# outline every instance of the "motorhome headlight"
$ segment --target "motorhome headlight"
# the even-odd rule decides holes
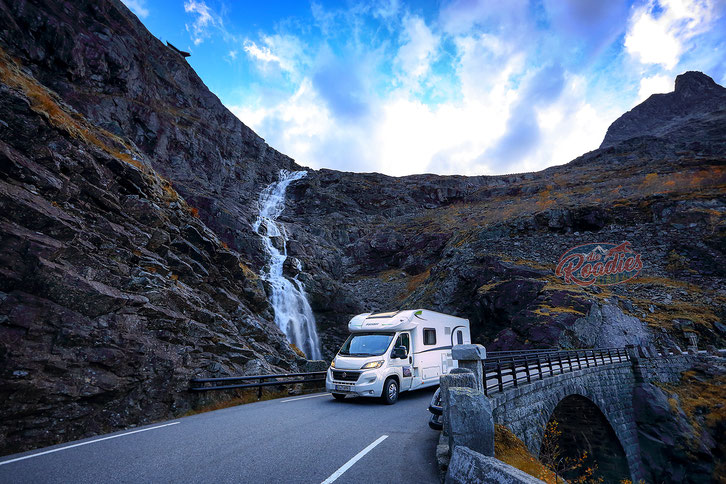
[[[375,369],[379,368],[383,365],[384,361],[383,360],[379,360],[377,361],[373,361],[365,364],[360,368],[363,369]]]
[[[333,368],[335,368],[335,363],[334,358],[331,362],[331,363],[330,367]]]

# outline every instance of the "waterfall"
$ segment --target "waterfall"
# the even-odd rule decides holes
[[[290,183],[306,176],[307,171],[295,171],[281,170],[279,180],[266,187],[260,194],[258,202],[258,217],[253,225],[254,231],[261,237],[265,251],[269,259],[268,267],[260,276],[269,283],[272,291],[271,300],[277,326],[286,334],[287,338],[305,353],[308,359],[322,359],[314,318],[302,284],[296,276],[290,280],[283,275],[283,267],[287,257],[286,244],[288,240],[284,225],[276,221],[284,209],[286,190]],[[295,259],[296,267],[300,269],[300,262]]]

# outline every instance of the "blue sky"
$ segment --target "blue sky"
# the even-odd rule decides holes
[[[225,105],[272,146],[305,166],[396,175],[427,173],[478,175],[534,171],[565,162],[598,147],[610,122],[655,92],[671,92],[676,74],[699,69],[725,85],[726,0],[516,0],[496,1],[450,0],[406,2],[402,0],[348,1],[341,2],[197,0],[123,0],[154,35],[192,53],[189,63]]]

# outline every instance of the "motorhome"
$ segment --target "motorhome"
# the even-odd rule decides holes
[[[351,319],[348,326],[350,334],[332,362],[326,376],[326,390],[340,401],[349,395],[381,398],[387,405],[397,402],[400,392],[433,386],[439,384],[439,377],[457,366],[451,355],[452,345],[471,344],[469,320],[424,309],[415,309],[393,312],[360,314]]]

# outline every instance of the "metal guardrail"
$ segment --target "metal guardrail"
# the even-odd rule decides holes
[[[190,391],[202,391],[223,390],[241,388],[258,388],[258,400],[262,395],[262,388],[268,386],[276,386],[305,383],[325,382],[326,371],[313,372],[263,375],[240,376],[213,378],[197,378],[190,381]],[[233,382],[243,382],[241,383],[231,383]]]
[[[603,348],[597,349],[562,350],[555,349],[535,350],[516,350],[487,352],[483,365],[484,380],[483,385],[484,391],[487,396],[494,390],[501,392],[506,387],[516,387],[524,383],[531,383],[533,379],[542,379],[564,373],[576,371],[585,368],[596,367],[630,360],[629,356],[625,348]],[[442,430],[443,426],[442,418],[443,410],[442,397],[439,387],[434,394],[428,408],[432,415],[429,421],[429,427],[435,430]],[[492,385],[488,385],[491,380],[496,382]]]
[[[630,360],[625,348],[604,348],[602,349],[553,350],[532,350],[489,352],[484,363],[484,391],[486,396],[493,390],[503,391],[505,386],[517,387],[521,383],[531,383],[533,377],[539,379],[586,368],[594,367]],[[495,380],[494,385],[489,385],[489,380]]]

